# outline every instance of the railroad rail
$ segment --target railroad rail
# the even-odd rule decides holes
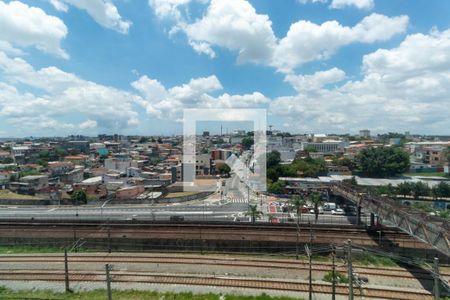
[[[415,238],[428,244],[448,257],[450,254],[450,225],[448,221],[444,219],[428,215],[423,212],[413,208],[404,206],[391,198],[378,196],[362,193],[355,189],[343,184],[333,184],[331,188],[332,193],[345,198],[370,211],[379,215],[382,220],[388,222]]]
[[[0,224],[0,239],[16,238],[25,239],[70,239],[103,240],[108,239],[125,240],[129,239],[142,240],[168,240],[191,241],[196,240],[209,241],[233,241],[287,243],[291,244],[296,242],[297,229],[293,226],[277,226],[265,225],[261,226],[235,225],[183,224],[104,224],[52,223],[39,223],[23,224],[12,223],[8,224]],[[366,229],[358,228],[336,228],[320,226],[308,227],[302,227],[299,235],[301,243],[309,242],[311,230],[314,236],[314,244],[340,244],[343,240],[350,239],[356,245],[379,247],[380,240],[387,248],[431,249],[426,243],[421,242],[398,230],[385,228],[381,239],[370,234]]]
[[[248,289],[284,291],[303,293],[308,292],[309,288],[308,283],[303,281],[262,279],[235,277],[203,276],[185,275],[150,274],[146,273],[121,271],[111,271],[112,283],[135,283],[158,284],[172,284],[194,286],[205,286]],[[417,290],[385,288],[365,287],[362,289],[354,289],[355,296],[364,296],[365,298],[403,300],[421,300],[432,299],[431,293],[424,290]],[[60,282],[64,281],[64,271],[56,272],[52,270],[14,271],[0,271],[0,280],[19,281],[47,281]],[[105,276],[103,272],[87,271],[72,271],[69,275],[69,280],[73,282],[105,282]],[[313,293],[324,294],[331,294],[332,289],[331,284],[313,282],[312,287]],[[340,285],[336,285],[336,295],[348,295],[348,287]]]
[[[110,255],[70,254],[69,259],[69,263],[124,264],[162,264],[220,266],[227,267],[284,269],[295,270],[309,270],[309,266],[308,262],[276,259],[234,258],[212,257],[189,255],[178,256],[156,255],[134,255],[130,256],[118,255]],[[376,267],[362,266],[354,265],[354,272],[362,275],[388,277],[406,279],[413,279],[434,280],[428,271],[418,268],[406,270],[402,268],[394,267]],[[41,263],[39,264],[64,263],[64,258],[60,255],[53,255],[0,255],[0,263]],[[314,262],[311,269],[315,272],[329,272],[333,264],[321,262]],[[337,263],[336,270],[342,272],[346,272],[346,267]],[[440,275],[450,280],[450,272],[444,271]]]

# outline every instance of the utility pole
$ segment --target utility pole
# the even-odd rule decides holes
[[[335,300],[336,294],[336,281],[335,266],[335,262],[336,252],[334,247],[333,246],[332,259],[332,300]]]
[[[351,241],[352,240],[348,239],[347,252],[347,258],[348,272],[349,290],[349,300],[353,300],[354,299],[353,290],[353,279],[352,260],[352,248]]]
[[[299,222],[296,222],[297,226],[296,231],[296,260],[300,259],[299,258],[299,236],[300,232],[298,231],[300,231]]]
[[[111,253],[111,237],[110,230],[109,217],[107,220],[107,227],[108,243],[108,253]]]
[[[109,264],[105,264],[106,275],[107,291],[107,298],[108,300],[112,300],[111,282],[110,272],[110,268]]]
[[[310,224],[310,244],[309,261],[309,300],[312,300],[312,245],[313,237],[311,223]]]
[[[68,265],[68,259],[67,248],[65,248],[64,251],[64,258],[65,276],[65,291],[66,293],[70,292],[69,280]]]
[[[435,256],[434,261],[433,275],[434,279],[434,298],[435,300],[439,300],[440,298],[440,287],[439,262],[439,258]]]

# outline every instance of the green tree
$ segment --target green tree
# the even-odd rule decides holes
[[[450,184],[446,182],[440,182],[440,183],[434,186],[433,187],[431,191],[434,198],[435,196],[436,200],[437,198],[444,197],[450,197]]]
[[[77,205],[82,204],[86,204],[87,202],[87,196],[85,191],[75,191],[71,194],[71,198],[72,204]]]
[[[283,194],[285,189],[285,182],[283,181],[278,181],[271,183],[270,181],[268,184],[268,190],[270,193],[277,194]]]
[[[396,190],[397,194],[403,195],[404,197],[409,196],[412,194],[414,184],[413,184],[409,182],[403,182],[399,184],[398,183]]]
[[[430,193],[430,189],[428,185],[420,181],[418,182],[417,182],[413,185],[413,189],[412,191],[415,199],[419,199],[422,196],[428,196]]]
[[[218,172],[222,175],[229,175],[229,174],[231,170],[231,168],[226,164],[221,164],[218,168]]]
[[[289,201],[289,206],[296,212],[297,216],[297,226],[299,229],[301,217],[301,208],[306,204],[306,200],[302,197],[299,195],[294,195]]]
[[[364,149],[357,155],[357,161],[362,173],[366,176],[375,177],[389,177],[401,174],[405,172],[409,169],[410,163],[409,155],[401,149],[396,147],[385,147],[381,148],[370,148]]]
[[[267,168],[273,168],[277,166],[278,166],[281,161],[281,156],[279,152],[275,150],[267,154],[266,160]]]
[[[245,214],[248,216],[251,216],[252,222],[253,223],[255,223],[257,218],[258,219],[263,216],[263,212],[258,210],[258,206],[256,205],[249,205],[248,210],[249,211]]]
[[[315,217],[315,223],[317,223],[319,215],[319,208],[324,202],[320,193],[316,192],[315,192],[311,194],[310,194],[308,198],[309,202],[313,205]]]
[[[242,141],[242,145],[245,150],[249,150],[254,143],[254,139],[250,137],[244,137]]]

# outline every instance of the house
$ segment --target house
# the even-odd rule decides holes
[[[84,180],[83,181],[79,183],[75,183],[73,186],[73,190],[76,191],[82,191],[86,192],[86,195],[91,199],[98,199],[103,198],[107,196],[107,192],[106,188],[103,184],[102,178],[102,176],[95,177]]]
[[[38,190],[40,190],[48,188],[49,186],[48,176],[46,175],[29,175],[31,176],[27,176],[20,178],[19,182],[27,183],[31,189]]]
[[[138,195],[142,194],[145,190],[144,186],[142,185],[136,185],[138,186],[134,186],[122,188],[116,191],[115,194],[116,198],[119,199],[133,199],[137,197]]]

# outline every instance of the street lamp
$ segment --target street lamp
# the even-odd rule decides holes
[[[104,202],[101,206],[100,209],[101,207],[101,220],[103,220],[103,207],[106,206],[107,203],[113,200],[111,199],[109,199],[105,201]]]

